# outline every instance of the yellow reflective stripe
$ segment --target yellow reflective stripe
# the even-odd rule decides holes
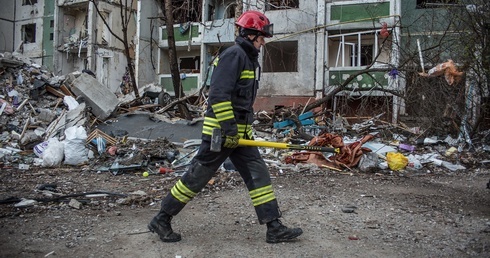
[[[253,205],[256,206],[269,202],[275,199],[275,196],[271,185],[269,185],[250,191],[249,193],[252,200]]]
[[[215,118],[209,117],[205,117],[204,120],[203,124],[206,125],[214,127],[220,128],[220,126],[219,121]]]
[[[202,133],[208,135],[212,135],[213,128],[221,128],[221,127],[218,120],[214,118],[210,117],[205,117],[204,119]],[[248,140],[252,138],[253,133],[251,125],[243,124],[238,124],[237,126],[238,130],[238,134],[242,137],[242,135],[246,134],[248,136]]]
[[[238,130],[245,131],[248,125],[244,124],[239,124],[237,125],[238,129]]]
[[[231,119],[234,119],[234,114],[232,110],[228,111],[219,113],[215,113],[216,116],[218,121],[223,121]]]
[[[208,135],[212,135],[213,133],[213,129],[218,127],[216,127],[207,125],[203,125],[202,133]],[[239,129],[238,133],[241,138],[243,138],[242,135],[246,134],[248,139],[251,139],[253,134],[252,130],[247,130],[247,132],[241,131]]]
[[[251,198],[255,198],[257,197],[273,191],[272,186],[273,185],[269,185],[249,191],[250,196]]]
[[[247,135],[250,140],[252,136],[252,132],[251,125],[243,124],[238,124],[238,131],[240,135],[247,134]]]
[[[219,57],[216,57],[213,63],[214,66],[217,66],[219,61]]]
[[[231,101],[225,101],[223,102],[222,102],[212,105],[213,112],[214,112],[218,121],[223,121],[234,118],[233,109],[231,103]]]
[[[244,70],[241,72],[240,79],[254,79],[255,77],[255,72],[251,70]]]
[[[274,195],[274,193],[272,193],[265,196],[259,197],[261,198],[253,199],[252,202],[254,207],[258,206],[265,203],[272,201],[276,199]]]
[[[212,136],[213,132],[213,127],[211,127],[203,126],[202,134],[204,134]]]
[[[183,203],[188,203],[192,198],[196,196],[196,193],[195,193],[184,185],[180,179],[172,188],[171,191],[172,196],[178,200]]]
[[[228,111],[233,109],[232,106],[231,101],[225,101],[223,102],[217,103],[213,105],[212,104],[212,108],[215,114],[218,113]]]
[[[213,133],[213,129],[216,128],[221,128],[221,127],[218,120],[215,118],[209,117],[205,117],[204,120],[203,124],[202,133],[208,135],[212,135]]]

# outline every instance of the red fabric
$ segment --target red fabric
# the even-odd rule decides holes
[[[361,140],[345,145],[341,136],[335,134],[325,133],[313,138],[308,145],[313,146],[332,147],[339,148],[340,152],[332,156],[327,160],[321,152],[297,152],[285,158],[285,162],[288,164],[307,163],[314,163],[321,167],[322,165],[342,169],[346,167],[349,168],[357,166],[362,154],[367,152],[371,152],[371,150],[361,146],[365,143],[374,138],[374,136],[370,134],[364,136]]]

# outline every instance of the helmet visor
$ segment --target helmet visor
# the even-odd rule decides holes
[[[262,30],[264,30],[261,32],[265,33],[266,38],[267,37],[272,37],[273,35],[273,24],[271,24],[263,26]]]

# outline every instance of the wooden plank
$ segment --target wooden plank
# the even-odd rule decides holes
[[[46,90],[50,93],[58,97],[63,98],[66,96],[64,93],[50,86],[46,86]]]
[[[60,87],[60,89],[65,95],[74,97],[74,93],[73,95],[72,93],[63,83]]]

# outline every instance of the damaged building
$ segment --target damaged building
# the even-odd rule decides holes
[[[222,0],[183,0],[173,2],[174,7],[173,27],[181,84],[186,95],[194,94],[204,87],[209,86],[212,60],[224,49],[234,44],[235,27],[234,22],[240,12],[252,9],[263,11],[274,24],[274,37],[269,39],[259,58],[262,68],[256,109],[270,111],[278,107],[304,105],[323,98],[336,90],[340,86],[345,87],[322,104],[332,114],[338,114],[344,117],[355,116],[359,117],[382,113],[385,119],[394,122],[407,113],[408,106],[418,106],[419,102],[407,104],[402,96],[407,89],[407,82],[411,77],[405,72],[411,68],[412,73],[425,72],[432,67],[455,57],[447,50],[436,52],[431,47],[446,34],[447,7],[458,7],[455,1],[348,0],[326,1],[287,0],[275,1],[252,0],[248,1]],[[0,50],[12,52],[16,50],[60,76],[74,71],[91,70],[100,83],[116,94],[124,94],[124,85],[128,78],[126,54],[121,39],[122,35],[121,9],[130,14],[127,24],[127,40],[137,83],[141,91],[149,84],[158,85],[162,90],[174,95],[170,64],[168,35],[164,12],[164,1],[130,1],[132,6],[120,6],[119,1],[97,1],[97,8],[90,0],[15,0],[5,4],[0,22],[3,33],[4,40],[0,40]]]
[[[182,1],[180,16],[175,17],[174,33],[183,87],[187,94],[195,92],[200,88],[209,84],[209,78],[212,71],[211,64],[216,55],[234,42],[235,28],[234,23],[238,10],[258,9],[264,12],[274,24],[274,37],[269,39],[259,58],[262,65],[259,94],[255,107],[259,110],[273,110],[277,107],[306,104],[325,97],[341,85],[345,88],[326,101],[323,105],[333,113],[345,117],[359,117],[382,113],[386,120],[396,122],[406,114],[407,103],[403,97],[407,86],[407,71],[413,73],[424,71],[455,56],[448,50],[436,50],[431,47],[443,38],[448,28],[447,8],[458,7],[454,1],[401,1],[397,0],[381,1],[374,0],[326,1],[245,1],[239,5],[233,0],[209,0],[205,1]],[[160,27],[158,81],[168,92],[173,93],[169,63],[166,25]],[[408,24],[403,30],[401,24]]]

